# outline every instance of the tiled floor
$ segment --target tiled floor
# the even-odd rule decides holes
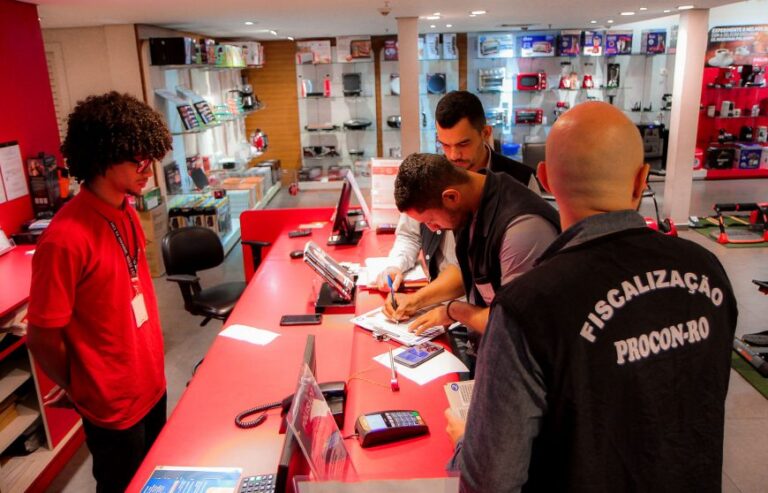
[[[726,407],[726,413],[723,482],[723,491],[730,493],[755,493],[768,491],[768,469],[765,465],[768,454],[768,402],[737,374],[731,371],[731,382]],[[194,365],[205,353],[220,327],[220,323],[212,322],[207,327],[198,327],[199,320],[184,311],[177,286],[161,278],[154,281],[165,335],[166,349],[166,369],[169,397],[169,413],[177,403]],[[740,317],[737,333],[742,334],[768,329],[768,296],[761,295],[751,282],[753,278],[768,279],[768,249],[728,249],[704,238],[697,233],[686,231],[680,234],[710,249],[718,256],[728,272],[739,302]],[[765,180],[740,180],[742,181],[694,182],[691,215],[711,215],[712,203],[768,200],[768,187]],[[91,474],[91,459],[86,447],[82,447],[47,491],[79,493],[96,490]],[[335,205],[339,192],[303,192],[291,197],[283,188],[270,207],[310,207]],[[242,279],[242,259],[239,248],[235,248],[221,267],[201,274],[204,284]],[[653,204],[647,199],[640,209],[645,215],[653,215]],[[660,197],[663,191],[662,183],[654,187]]]

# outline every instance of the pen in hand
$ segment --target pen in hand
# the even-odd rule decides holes
[[[397,311],[398,307],[395,297],[395,293],[391,276],[388,273],[387,278],[388,285],[390,289],[391,300],[392,308]]]

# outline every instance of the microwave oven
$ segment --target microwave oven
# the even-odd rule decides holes
[[[539,91],[547,89],[547,75],[543,72],[539,72],[537,73],[520,73],[517,77],[517,90],[522,91]]]

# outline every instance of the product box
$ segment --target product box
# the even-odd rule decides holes
[[[556,43],[555,36],[551,35],[527,35],[519,38],[520,40],[521,57],[551,57],[555,56],[555,49]]]
[[[626,31],[619,31],[607,32],[605,36],[605,55],[608,56],[624,55],[631,54],[633,38],[633,33],[630,29]]]
[[[604,32],[584,31],[582,40],[583,52],[583,56],[603,56],[603,40]]]
[[[52,217],[60,198],[60,191],[58,170],[55,157],[41,153],[41,154],[27,159],[27,166],[29,179],[30,191],[35,217],[40,219]]]
[[[179,65],[192,64],[195,57],[195,40],[188,37],[173,37],[171,38],[150,38],[150,57],[152,65]]]
[[[642,32],[642,52],[646,54],[662,54],[666,53],[666,40],[667,34],[666,30],[648,30]]]
[[[154,277],[162,276],[165,272],[162,256],[161,246],[163,237],[166,235],[169,229],[169,217],[165,205],[148,210],[138,211],[139,220],[146,239],[145,252],[151,275]]]
[[[581,47],[580,48],[581,31],[562,31],[559,36],[559,44],[558,49],[560,56],[576,56],[580,55]]]
[[[733,168],[736,155],[736,149],[732,147],[718,147],[712,146],[707,149],[706,163],[705,167],[708,169],[731,169]]]
[[[738,144],[737,147],[736,159],[737,167],[740,169],[757,169],[760,165],[761,157],[763,149],[761,145],[757,144]]]
[[[763,146],[763,148],[761,154],[760,168],[763,169],[768,169],[768,146]]]
[[[135,198],[135,206],[138,211],[147,211],[155,208],[159,206],[161,202],[161,193],[159,187],[152,187],[141,192],[143,193]]]

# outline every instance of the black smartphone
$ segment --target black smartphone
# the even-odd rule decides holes
[[[429,342],[424,342],[407,349],[394,356],[395,361],[410,368],[414,368],[443,352],[444,348],[436,344]]]
[[[292,238],[310,236],[311,234],[311,230],[309,229],[300,229],[298,230],[290,231],[288,234],[289,237]]]
[[[319,325],[322,321],[322,314],[303,314],[301,315],[283,315],[280,320],[280,325],[283,326],[310,325]]]

